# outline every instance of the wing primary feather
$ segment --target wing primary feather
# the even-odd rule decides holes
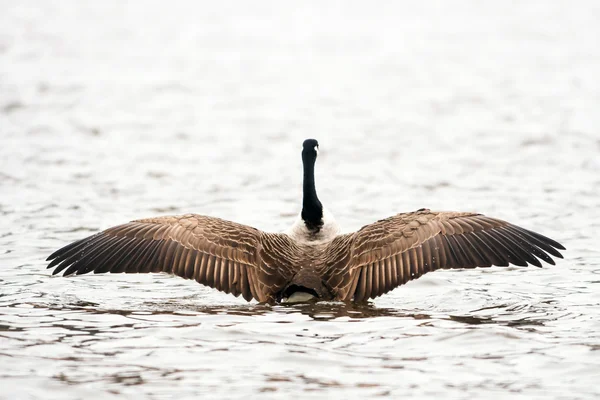
[[[389,292],[393,287],[392,286],[392,261],[393,257],[389,257],[385,259],[384,266],[384,274],[381,275],[384,276],[383,284],[383,288],[384,292],[385,293]]]
[[[138,253],[138,249],[146,243],[138,239],[132,238],[128,245],[123,252],[119,254],[119,259],[110,270],[106,272],[115,273],[123,273],[127,271],[128,266],[132,264],[135,260]]]
[[[452,244],[449,240],[449,236],[441,236],[442,241],[444,244],[444,250],[446,254],[448,263],[446,268],[459,268],[462,266],[459,258],[457,254],[456,250]]]
[[[81,253],[75,253],[77,254],[73,254],[69,257],[61,261],[59,265],[52,271],[52,275],[55,275],[59,273],[69,266],[73,263],[76,262],[79,257],[81,257]]]
[[[433,271],[442,268],[440,256],[439,251],[439,246],[437,242],[436,237],[432,237],[432,238],[425,242],[426,243],[427,243],[430,249],[430,253],[431,269]]]
[[[534,246],[527,242],[520,240],[520,238],[516,239],[511,237],[511,233],[507,234],[501,229],[495,229],[495,234],[503,238],[506,243],[510,244],[513,251],[515,252],[525,261],[532,264],[537,267],[541,268],[542,266],[539,260],[534,256],[542,253],[538,248]],[[549,258],[544,252],[543,255]],[[540,258],[545,259],[541,255]]]
[[[175,242],[177,245],[175,248],[173,256],[171,273],[175,275],[180,275],[179,270],[180,266],[180,262],[184,252],[187,252],[187,250],[184,246],[179,243]]]
[[[67,276],[71,275],[78,270],[78,269],[81,265],[82,264],[81,259],[79,259],[69,266],[64,273],[63,276]]]
[[[172,241],[166,238],[155,238],[154,240],[160,243],[159,247],[154,259],[155,263],[152,272],[165,272],[165,266],[169,260],[171,259],[167,260],[168,252],[169,252],[170,244]]]
[[[454,240],[460,248],[460,251],[467,262],[468,263],[468,267],[472,268],[484,264],[484,262],[477,250],[473,248],[467,240],[465,240],[465,236],[469,235],[469,233],[464,233],[466,234],[455,235]]]
[[[459,244],[464,255],[468,259],[470,263],[469,267],[476,267],[480,266],[485,265],[484,257],[482,257],[477,248],[473,247],[470,242],[465,238],[471,233],[464,233],[466,234],[457,235],[454,240]]]
[[[360,269],[360,275],[357,286],[354,296],[354,300],[358,302],[362,302],[366,299],[365,298],[367,279],[367,267],[365,266]]]
[[[52,260],[47,267],[48,270],[68,259],[75,260],[80,256],[82,251],[85,247],[86,242],[78,241],[79,246],[73,247],[63,253],[59,253],[54,256],[51,260]],[[70,261],[67,265],[71,265]],[[83,239],[85,240],[89,238]]]
[[[251,292],[247,274],[246,270],[246,266],[242,264],[240,267],[241,289],[241,293],[243,297],[247,301],[251,301],[252,299],[252,294]]]
[[[486,235],[490,239],[490,243],[495,243],[497,249],[507,256],[509,263],[520,266],[527,266],[527,263],[516,253],[512,250],[512,246],[504,241],[502,237],[498,236],[494,230],[487,231],[482,231],[482,234]]]
[[[193,269],[193,274],[190,278],[190,279],[194,279],[196,280],[198,276],[202,262],[202,253],[198,251],[196,251],[195,259]]]
[[[233,265],[233,273],[231,277],[231,292],[234,296],[238,297],[241,292],[240,289],[240,280],[239,271],[240,267],[238,262],[234,262]]]
[[[92,242],[99,237],[104,234],[101,232],[96,234],[73,242],[57,250],[50,255],[46,260],[47,261],[53,260],[58,257],[61,258],[65,258],[76,252],[77,252],[78,248],[85,245],[87,243]],[[49,265],[48,268],[52,268]]]
[[[488,232],[499,241],[503,243],[504,247],[510,252],[516,261],[516,262],[511,261],[514,265],[523,266],[527,266],[532,256],[529,252],[523,249],[519,244],[514,241],[507,238],[501,233],[499,229],[495,229]],[[536,262],[539,264],[539,261]]]
[[[221,273],[222,264],[221,259],[215,256],[215,260],[213,270],[213,284],[214,288],[220,291],[222,291],[220,276],[221,276],[220,271]]]
[[[379,261],[378,270],[378,276],[379,280],[378,285],[378,296],[380,296],[386,292],[386,274],[385,259],[383,259]]]
[[[115,248],[123,238],[115,237],[110,237],[110,239],[97,246],[90,250],[93,252],[83,256],[80,260],[73,264],[73,266],[78,265],[72,272],[76,272],[77,275],[85,274],[90,272],[98,266],[103,264],[108,259],[109,259]]]
[[[168,240],[167,242],[163,260],[163,271],[169,273],[174,273],[174,258],[177,248],[180,247],[180,244],[172,240]]]
[[[206,280],[208,275],[206,274],[208,269],[208,263],[209,263],[212,256],[209,254],[205,253],[201,253],[202,255],[202,263],[200,266],[200,271],[196,277],[196,281],[204,285],[207,285]]]
[[[143,239],[135,239],[141,242],[136,252],[132,254],[132,261],[130,262],[125,270],[126,273],[139,273],[141,268],[143,267],[143,263],[146,258],[151,250],[153,243],[152,241],[148,241]]]
[[[101,256],[104,251],[104,245],[114,240],[114,237],[110,236],[107,236],[100,239],[94,243],[87,246],[82,250],[79,256],[66,270],[63,275],[66,276],[70,275],[76,272],[80,269],[85,268],[90,262],[95,260],[99,256]]]
[[[465,240],[469,242],[472,248],[476,249],[479,253],[482,258],[485,262],[485,266],[500,265],[504,263],[503,258],[498,254],[490,247],[486,241],[479,236],[477,232],[474,232],[468,235],[465,235]]]
[[[398,255],[394,255],[390,257],[391,272],[390,289],[394,288],[398,286],[399,286],[398,279],[398,272],[397,261]]]
[[[186,260],[191,250],[188,248],[184,246],[180,245],[181,250],[180,251],[177,259],[175,263],[174,262],[173,271],[174,275],[180,276],[181,277],[185,277]]]
[[[411,264],[409,251],[405,251],[402,255],[403,273],[402,275],[403,279],[402,283],[404,284],[408,282],[411,278],[412,270],[412,266]]]
[[[418,252],[417,248],[413,247],[409,251],[411,261],[410,276],[410,280],[415,279],[417,279],[420,275],[420,268],[419,261]]]
[[[370,297],[373,298],[377,297],[379,293],[379,263],[380,262],[376,261],[372,263],[372,281]]]
[[[361,302],[362,301],[367,301],[371,295],[371,281],[373,278],[373,271],[372,266],[370,263],[362,268],[365,270],[365,290],[362,296]]]
[[[209,254],[204,253],[200,253],[202,259],[201,262],[198,272],[196,276],[196,281],[203,284],[206,284],[206,278],[207,266],[208,262],[211,257]]]
[[[529,242],[535,245],[553,256],[560,258],[563,258],[562,254],[553,247],[548,243],[542,241],[535,236],[530,234],[531,232],[519,227],[512,225],[508,225],[506,228],[507,230],[515,235],[520,237],[524,240]]]
[[[340,300],[347,301],[354,299],[354,298],[360,275],[360,270],[355,270],[350,272],[351,276],[351,282],[348,290],[345,294],[343,298]]]
[[[47,269],[50,269],[54,267],[65,260],[67,258],[73,254],[67,254],[65,258],[59,257],[57,257],[53,259],[52,260],[47,267]]]
[[[143,254],[140,258],[136,270],[137,273],[148,273],[152,271],[153,264],[155,256],[160,248],[160,242],[152,239],[149,240],[150,243],[149,246],[145,249]]]
[[[422,249],[423,269],[423,273],[426,273],[434,270],[432,264],[432,258],[430,246],[430,241],[426,241],[421,244]]]
[[[89,240],[83,243],[80,246],[74,247],[69,252],[59,256],[52,261],[55,262],[58,260],[62,260],[59,266],[53,271],[53,275],[60,273],[61,271],[82,259],[88,254],[90,249],[109,240],[111,237],[106,235],[99,234],[95,235]],[[72,268],[70,274],[62,274],[65,275],[69,275],[73,272]]]
[[[250,290],[251,296],[261,302],[266,300],[267,299],[263,299],[262,293],[260,290],[259,282],[251,269],[247,267],[246,269],[248,282]]]
[[[469,249],[473,257],[477,262],[476,266],[481,267],[488,267],[492,265],[492,261],[487,251],[487,247],[478,242],[477,237],[474,237],[472,233],[468,234],[462,235],[462,238],[464,242],[464,246]]]
[[[206,276],[205,281],[208,286],[213,287],[214,287],[214,270],[215,258],[213,255],[209,255],[209,256],[206,269]]]
[[[409,248],[406,253],[408,254],[409,260],[409,280],[415,279],[418,275],[419,271],[418,257],[417,255],[416,248]]]
[[[562,245],[554,240],[547,237],[536,232],[528,230],[524,228],[518,227],[514,225],[508,225],[513,227],[527,235],[537,239],[538,241],[542,243],[546,243],[549,245],[561,250],[566,250],[566,248]],[[556,257],[561,257],[562,259],[562,256],[558,256]]]
[[[221,290],[226,293],[230,293],[229,276],[229,264],[228,260],[223,260],[221,263],[221,268],[220,279],[219,279],[221,283]]]
[[[379,284],[375,281],[376,277],[376,271],[377,261],[370,263],[367,268],[367,282],[365,296],[365,301],[375,297],[375,290]]]
[[[378,273],[379,272],[378,296],[380,296],[385,293],[387,292],[386,287],[387,286],[386,271],[387,269],[385,265],[385,259],[384,261],[383,259],[379,261]]]
[[[444,237],[438,234],[431,239],[435,239],[435,247],[438,252],[439,258],[439,267],[442,268],[450,268],[449,264],[445,246],[445,242],[442,238]]]
[[[112,251],[110,256],[99,265],[96,266],[93,270],[94,274],[110,272],[113,266],[123,261],[123,253],[126,253],[130,251],[130,248],[135,239],[127,237],[122,237],[120,243],[115,245]]]
[[[194,275],[195,262],[198,252],[192,249],[191,248],[188,252],[184,265],[183,276],[186,279],[193,279]]]
[[[501,266],[509,266],[509,260],[507,256],[497,248],[497,246],[494,241],[489,238],[483,231],[471,233],[472,237],[476,238],[479,244],[481,249],[485,249],[490,258],[492,265]]]
[[[397,275],[396,277],[398,286],[402,285],[406,282],[405,278],[404,265],[404,253],[399,253],[401,254],[396,255]]]
[[[422,245],[421,245],[413,249],[415,250],[418,268],[417,269],[418,273],[414,279],[415,279],[421,276],[425,273],[424,266],[424,261],[423,250]]]
[[[143,239],[137,239],[140,243],[136,250],[132,255],[132,260],[125,269],[125,273],[138,273],[142,265],[142,263],[146,256],[148,251],[152,245],[152,241],[148,241]]]
[[[452,236],[447,236],[446,239],[448,243],[451,250],[455,256],[458,263],[458,267],[467,268],[474,267],[476,263],[471,260],[468,253],[463,248],[460,241],[458,239],[459,235],[454,235]]]
[[[165,249],[169,241],[165,239],[153,239],[156,244],[156,249],[153,254],[150,260],[148,261],[149,265],[149,270],[147,271],[154,273],[158,273],[163,272],[164,265],[164,259]]]

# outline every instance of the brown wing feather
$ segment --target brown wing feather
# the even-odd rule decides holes
[[[333,262],[325,272],[326,282],[351,281],[350,285],[331,285],[338,299],[362,301],[379,296],[396,287],[436,269],[506,266],[510,264],[525,266],[529,264],[541,267],[540,259],[554,265],[553,259],[548,255],[563,258],[557,250],[565,248],[554,240],[504,221],[473,213],[435,212],[428,210],[396,215],[364,227],[338,246],[346,246],[350,253],[350,260]],[[338,276],[348,276],[345,280]]]
[[[70,244],[58,250],[47,259],[51,261],[48,268],[54,268],[53,275],[64,271],[64,275],[74,274],[117,272],[138,273],[163,272],[180,276],[237,296],[242,295],[246,300],[271,301],[271,296],[278,291],[291,273],[284,263],[283,267],[273,265],[273,256],[262,250],[261,241],[265,240],[269,243],[276,241],[272,248],[291,245],[283,235],[267,234],[247,226],[211,217],[189,214],[188,215],[138,220],[108,229],[100,233]]]

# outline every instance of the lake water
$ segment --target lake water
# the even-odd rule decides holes
[[[161,3],[105,1],[38,2],[18,0],[0,4],[0,399],[222,398],[440,398],[583,399],[600,397],[600,79],[600,9],[597,2],[538,1],[518,2],[356,2],[285,2]],[[192,212],[222,217],[277,232],[292,224],[301,204],[301,141],[310,136],[320,140],[316,185],[321,199],[347,231],[395,213],[422,208],[474,211],[501,218],[556,239],[567,247],[564,260],[549,268],[498,268],[431,273],[361,307],[335,303],[273,307],[250,303],[182,279],[165,276],[107,275],[55,278],[45,269],[47,255],[68,242],[135,218]]]

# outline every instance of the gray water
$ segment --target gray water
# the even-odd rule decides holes
[[[277,2],[169,3],[82,1],[42,2],[2,0],[0,7],[0,399],[223,398],[443,398],[580,399],[600,396],[600,198],[600,50],[600,10],[597,2],[377,2]],[[556,266],[541,269],[512,267],[431,273],[361,307],[334,303],[273,307],[250,303],[179,278],[160,275],[53,277],[45,269],[45,256],[68,242],[135,218],[192,212],[222,217],[276,232],[294,221],[301,196],[300,142],[310,136],[321,142],[316,178],[320,197],[347,232],[394,213],[422,208],[474,211],[501,218],[552,237],[569,248]]]

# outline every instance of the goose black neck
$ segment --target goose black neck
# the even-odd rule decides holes
[[[323,224],[323,207],[317,196],[314,175],[314,167],[316,159],[316,152],[308,150],[304,150],[302,154],[304,175],[303,178],[303,206],[301,216],[306,225],[309,230],[317,232],[319,231]]]

